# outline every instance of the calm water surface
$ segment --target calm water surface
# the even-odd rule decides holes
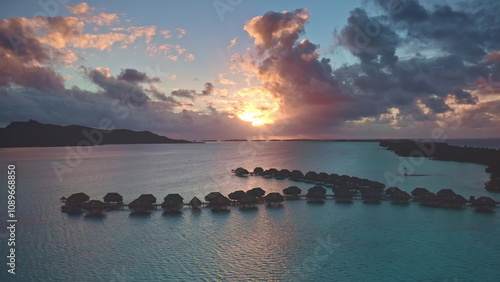
[[[158,211],[148,216],[131,216],[128,210],[113,211],[98,219],[61,213],[59,198],[81,191],[99,200],[108,192],[120,192],[128,203],[143,193],[152,193],[160,200],[169,193],[180,193],[187,202],[194,196],[202,198],[211,191],[219,191],[226,195],[234,190],[261,187],[268,192],[279,192],[287,186],[296,185],[305,190],[313,185],[257,177],[237,178],[229,171],[239,166],[251,169],[257,166],[295,169],[352,175],[388,183],[385,176],[406,165],[416,176],[405,177],[397,186],[409,192],[416,187],[424,187],[435,192],[443,188],[451,188],[464,196],[490,196],[500,202],[500,195],[490,194],[482,187],[488,176],[481,165],[423,160],[413,165],[372,143],[272,142],[238,143],[97,146],[74,168],[59,180],[53,169],[54,162],[66,163],[67,148],[17,148],[0,150],[0,164],[5,172],[8,163],[16,163],[18,183],[17,275],[6,275],[7,267],[3,264],[1,281],[226,281],[258,280],[275,281],[285,280],[300,281],[499,281],[498,259],[500,250],[500,213],[476,214],[471,207],[464,210],[450,210],[422,207],[414,203],[407,206],[398,206],[385,202],[375,205],[364,204],[360,201],[344,205],[327,200],[324,205],[311,205],[303,201],[287,201],[282,209],[260,206],[257,211],[241,211],[234,206],[229,213],[212,213],[208,208],[196,213],[186,208],[179,216],[167,216]],[[6,197],[6,172],[0,178],[3,203]],[[6,207],[2,203],[1,227],[5,231]],[[0,248],[4,259],[7,251],[6,241],[1,237]]]

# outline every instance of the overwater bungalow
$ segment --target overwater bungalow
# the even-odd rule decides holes
[[[306,183],[313,183],[317,181],[318,174],[317,173],[313,171],[310,171],[305,174],[304,179]]]
[[[447,198],[451,196],[456,195],[456,194],[453,190],[449,189],[441,189],[441,190],[436,193],[436,194],[441,201],[443,201]]]
[[[399,190],[400,191],[395,191],[390,193],[390,199],[391,199],[393,204],[408,204],[411,198],[411,195],[405,191]]]
[[[151,194],[141,194],[138,199],[145,202],[149,202],[151,205],[151,209],[155,209],[157,208],[153,205],[155,204],[157,200],[155,196]]]
[[[373,187],[368,187],[361,189],[361,193],[364,203],[380,203],[380,202],[382,199],[382,192],[379,190]]]
[[[205,201],[206,201],[210,204],[214,199],[220,196],[224,196],[219,192],[212,192],[208,194],[204,197]]]
[[[308,189],[308,193],[306,195],[307,200],[308,198],[308,203],[324,203],[323,199],[327,198],[326,197],[325,195],[326,193],[326,189],[321,186],[315,186],[313,187]]]
[[[214,197],[216,198],[211,199],[210,204],[212,211],[229,211],[228,207],[230,206],[231,202],[231,200],[219,193],[219,194]]]
[[[239,199],[240,207],[241,210],[248,210],[257,209],[256,205],[259,201],[259,199],[254,195],[247,193],[244,195]]]
[[[316,182],[321,183],[327,183],[329,178],[329,174],[328,174],[324,172],[320,172],[317,176]]]
[[[275,178],[278,179],[285,179],[290,177],[291,176],[291,172],[287,169],[284,169],[280,170],[280,171],[276,173]]]
[[[440,206],[440,201],[438,197],[435,193],[430,192],[419,197],[419,201],[421,205],[426,206],[432,207],[436,207]]]
[[[261,167],[255,167],[253,171],[254,175],[261,176],[264,171],[265,170]]]
[[[203,204],[201,200],[199,200],[196,196],[194,197],[193,197],[189,203],[189,204],[192,208],[196,210],[200,210],[202,205]]]
[[[283,201],[284,203],[284,198],[281,194],[274,192],[272,193],[270,193],[264,197],[269,207],[278,206],[282,206]]]
[[[278,172],[279,171],[275,168],[271,168],[268,170],[270,174],[274,177]]]
[[[441,203],[440,207],[451,208],[460,209],[465,208],[467,201],[463,196],[456,194],[451,194],[440,197],[438,194],[438,198],[439,198]]]
[[[337,187],[333,188],[334,197],[337,203],[352,203],[352,200],[354,196],[353,192],[348,188],[346,187]]]
[[[262,177],[267,178],[271,178],[275,175],[269,170],[264,170],[263,174],[262,172]]]
[[[242,177],[246,177],[249,176],[249,171],[241,167],[238,168],[234,170],[235,175]]]
[[[238,204],[240,199],[246,195],[246,194],[247,193],[242,190],[238,190],[234,192],[233,192],[228,195],[228,198],[232,200]]]
[[[131,210],[132,214],[146,214],[151,212],[149,211],[155,209],[152,202],[145,199],[138,198],[130,202],[128,206]]]
[[[486,213],[487,212],[492,212],[494,207],[496,206],[496,201],[489,197],[483,197],[485,196],[481,197],[472,201],[472,206],[476,207],[475,211],[480,212]]]
[[[389,196],[390,197],[393,193],[397,192],[402,191],[400,188],[396,187],[390,187],[385,190],[385,195]]]
[[[282,190],[284,194],[288,196],[287,199],[288,200],[293,200],[300,199],[299,195],[301,194],[301,189],[296,186],[290,186]]]
[[[184,204],[183,201],[183,197],[178,194],[168,194],[164,199],[163,203],[161,205],[165,213],[180,213],[182,209]]]
[[[304,174],[299,170],[293,170],[290,175],[290,179],[296,181],[302,181],[304,177]]]
[[[80,192],[81,193],[77,193],[73,194],[66,199],[65,204],[65,205],[61,207],[62,212],[75,213],[81,213],[84,204],[89,201],[90,197],[84,193]]]
[[[425,188],[415,188],[411,193],[411,194],[414,198],[415,201],[420,202],[422,201],[423,197],[431,192]]]
[[[257,188],[253,188],[247,191],[246,193],[254,196],[257,197],[258,200],[262,200],[266,192],[261,188],[259,187],[255,187]]]
[[[85,211],[87,216],[102,216],[104,211],[106,210],[106,204],[99,200],[92,200],[83,204],[83,208]]]
[[[111,192],[109,193],[108,193],[103,197],[104,203],[117,204],[123,204],[123,197],[119,194],[115,192]]]

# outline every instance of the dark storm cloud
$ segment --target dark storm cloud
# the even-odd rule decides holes
[[[214,90],[214,87],[212,83],[208,82],[204,83],[204,88],[201,93],[197,93],[196,90],[180,89],[172,91],[171,94],[173,96],[185,98],[190,99],[194,102],[196,100],[197,96],[207,96],[212,94]]]
[[[469,7],[459,8],[439,4],[432,7],[424,7],[418,0],[402,1],[376,0],[383,9],[383,15],[369,17],[365,11],[359,8],[352,11],[347,24],[341,31],[335,33],[338,42],[349,49],[353,55],[359,58],[359,64],[337,69],[334,74],[350,82],[346,87],[348,92],[364,96],[378,104],[380,109],[397,106],[402,112],[417,115],[420,110],[417,106],[418,100],[432,110],[430,114],[442,113],[453,110],[444,103],[448,95],[453,95],[459,104],[476,104],[479,100],[466,90],[478,77],[486,77],[493,71],[498,74],[497,62],[484,62],[485,57],[488,53],[496,51],[500,48],[500,37],[491,35],[499,32],[500,24],[495,14],[499,7],[498,3],[491,1],[483,1],[473,8]],[[411,56],[403,59],[396,57],[399,49]],[[423,55],[426,50],[428,55]]]
[[[117,78],[121,80],[125,80],[129,82],[137,83],[142,82],[146,82],[150,83],[155,82],[160,82],[160,78],[150,78],[146,73],[138,71],[139,70],[133,69],[124,69]]]
[[[29,28],[26,28],[26,22],[21,18],[13,18],[9,20],[0,19],[0,86],[8,86],[12,84],[48,92],[52,94],[60,94],[64,89],[62,77],[54,72],[52,69],[43,65],[50,62],[51,58],[51,52],[57,52],[44,46],[36,39],[38,35]]]

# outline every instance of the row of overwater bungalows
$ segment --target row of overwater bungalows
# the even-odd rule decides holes
[[[205,196],[205,204],[195,196],[187,205],[198,210],[204,205],[215,211],[228,211],[230,206],[238,205],[243,210],[257,209],[257,204],[266,203],[270,206],[281,206],[285,199],[290,200],[306,198],[309,203],[324,203],[324,198],[331,197],[338,203],[351,203],[353,199],[360,198],[366,203],[379,203],[383,200],[389,200],[395,204],[408,204],[412,199],[424,206],[451,208],[464,208],[468,202],[480,212],[491,212],[496,205],[496,201],[488,197],[481,197],[477,199],[471,196],[469,200],[449,189],[443,189],[435,194],[424,188],[416,188],[410,194],[396,187],[390,187],[385,190],[369,186],[360,188],[336,187],[332,188],[333,195],[327,195],[324,187],[317,185],[308,189],[306,194],[302,196],[302,190],[296,186],[291,186],[283,189],[284,196],[279,193],[266,193],[262,188],[258,187],[247,191],[239,190],[232,192],[227,197],[219,192],[212,192]],[[80,213],[84,211],[89,215],[102,215],[104,211],[128,206],[132,213],[148,213],[160,206],[167,213],[180,213],[184,205],[183,197],[178,194],[170,194],[166,196],[161,204],[157,204],[157,198],[151,194],[143,194],[127,205],[123,203],[123,197],[117,193],[108,193],[102,200],[90,200],[89,196],[83,193],[76,193],[67,198],[60,198],[64,203],[62,211],[70,213]]]

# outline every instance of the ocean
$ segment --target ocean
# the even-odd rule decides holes
[[[307,204],[306,200],[286,201],[282,208],[269,208],[261,204],[257,210],[242,211],[233,206],[229,213],[216,213],[204,208],[198,213],[185,207],[181,215],[163,215],[160,209],[147,216],[131,215],[127,209],[106,212],[103,218],[92,218],[61,213],[59,198],[83,191],[93,199],[101,199],[107,192],[119,192],[128,203],[142,194],[151,193],[161,202],[168,193],[180,193],[187,203],[194,195],[201,199],[210,192],[218,191],[226,195],[234,191],[261,187],[268,192],[278,192],[294,184],[305,192],[314,184],[256,177],[241,178],[232,174],[231,169],[242,167],[252,170],[257,167],[346,174],[392,184],[408,192],[417,187],[424,187],[434,192],[449,187],[463,196],[489,196],[500,202],[500,195],[487,192],[483,187],[489,176],[485,171],[485,165],[401,158],[372,142],[218,142],[202,144],[110,145],[85,148],[79,152],[84,157],[76,157],[80,148],[14,148],[0,149],[1,219],[0,248],[3,259],[0,281],[498,281],[500,277],[498,262],[500,230],[500,211],[489,214],[476,213],[471,207],[461,210],[423,207],[414,202],[404,206],[383,202],[379,204],[364,204],[361,200],[350,204],[339,204],[327,199],[323,205]],[[16,275],[7,273],[7,168],[10,163],[16,165]],[[404,166],[412,176],[394,178]]]

